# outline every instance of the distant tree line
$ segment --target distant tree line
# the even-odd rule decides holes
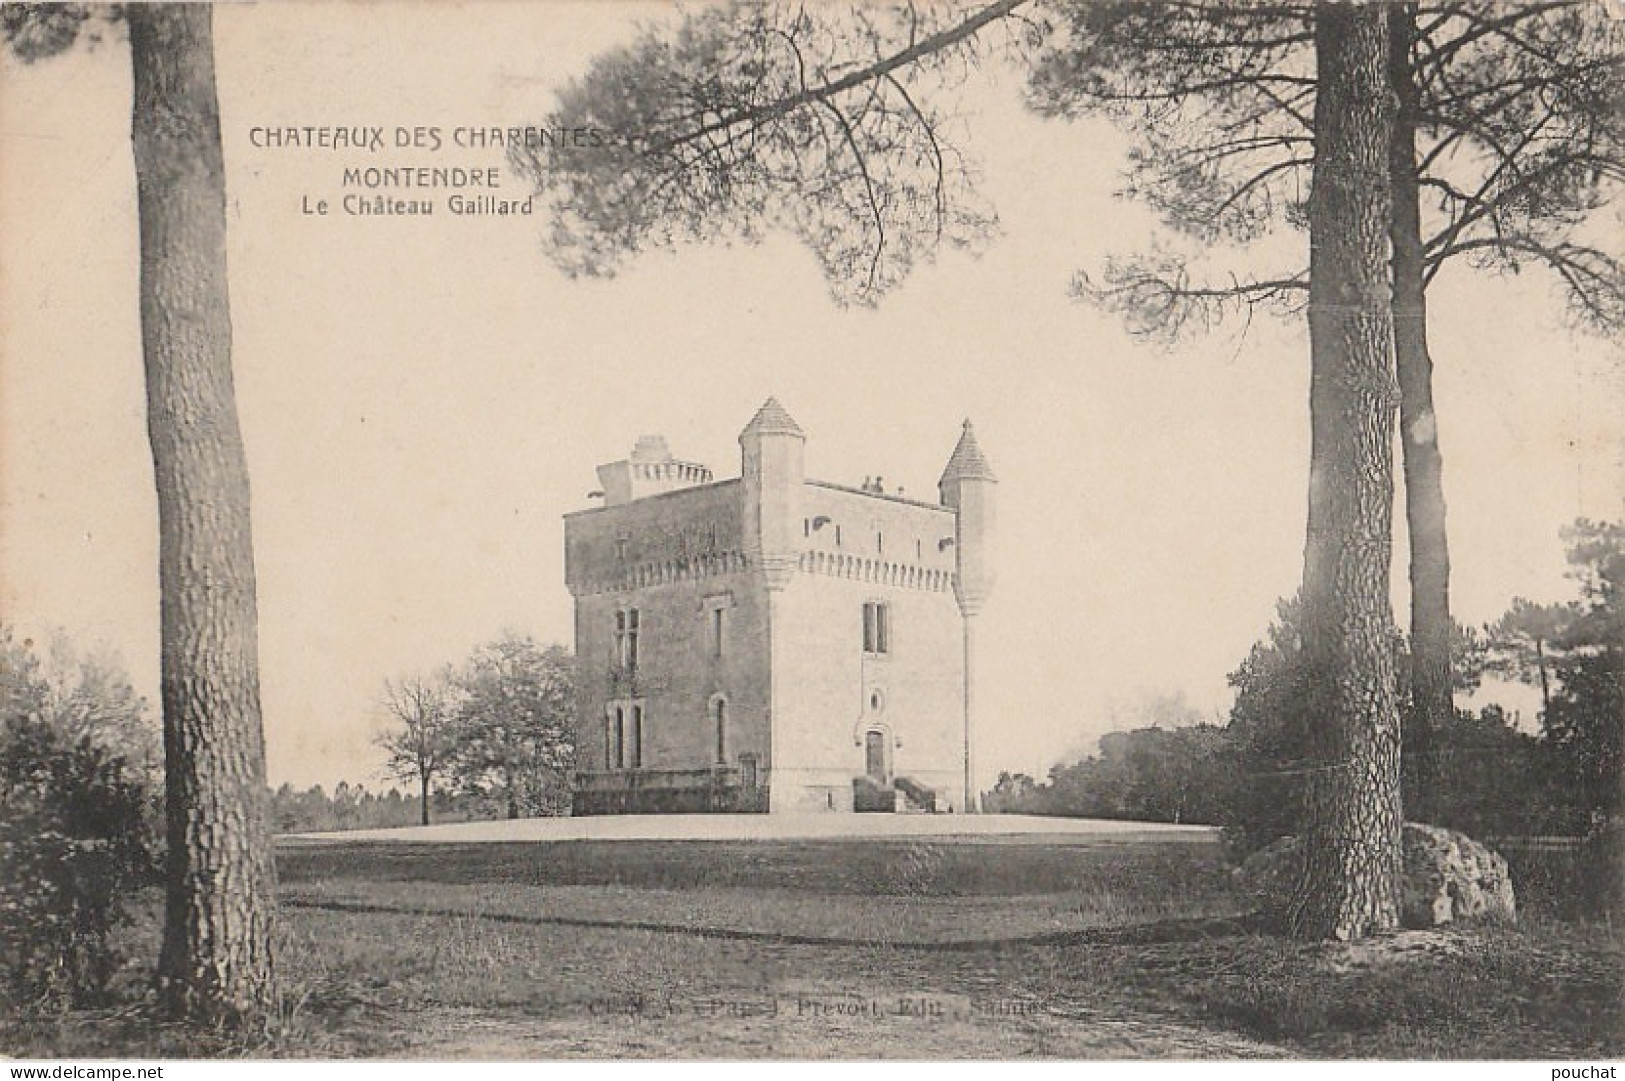
[[[1459,710],[1432,734],[1426,770],[1412,757],[1405,762],[1406,807],[1420,805],[1413,786],[1428,784],[1429,821],[1479,836],[1585,833],[1622,809],[1621,753],[1625,745],[1625,622],[1619,592],[1625,577],[1625,525],[1580,520],[1562,531],[1579,599],[1543,606],[1518,597],[1502,617],[1479,631],[1457,626],[1452,641],[1452,674],[1458,694],[1476,690],[1486,674],[1523,682],[1542,689],[1538,732],[1523,731],[1500,704],[1473,711]],[[1241,850],[1250,850],[1294,831],[1301,821],[1311,759],[1306,747],[1311,731],[1301,653],[1301,610],[1297,599],[1279,602],[1276,621],[1228,679],[1237,694],[1226,724],[1136,728],[1102,736],[1097,754],[1054,766],[1044,782],[1025,774],[1003,773],[983,801],[988,811],[1223,825]],[[1408,641],[1397,633],[1393,645],[1402,701],[1409,693]]]
[[[1047,783],[1023,773],[1001,773],[993,790],[983,795],[984,810],[994,813],[1017,813],[1180,823],[1217,823],[1223,821],[1227,799],[1225,760],[1232,750],[1225,730],[1211,723],[1176,728],[1148,727],[1108,733],[1099,740],[1099,753],[1052,767]]]
[[[422,816],[416,793],[405,793],[393,787],[374,792],[362,784],[352,785],[340,780],[330,791],[319,784],[301,790],[285,782],[271,793],[271,821],[278,834],[392,828],[418,825]],[[434,818],[438,821],[464,821],[477,817],[474,808],[446,793],[437,793],[434,798]]]

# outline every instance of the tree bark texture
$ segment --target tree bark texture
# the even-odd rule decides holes
[[[159,510],[162,693],[165,745],[167,830],[166,913],[159,976],[164,1005],[174,1015],[209,1024],[252,1023],[273,1003],[272,947],[274,870],[268,825],[257,655],[257,622],[247,466],[234,404],[225,240],[224,170],[214,76],[210,7],[204,4],[134,4],[127,6],[134,78],[132,133],[138,194],[141,257],[140,304],[150,437]]]
[[[1415,142],[1420,100],[1411,65],[1416,13],[1414,3],[1390,6],[1389,74],[1398,100],[1390,167],[1393,187],[1392,253],[1395,360],[1400,391],[1400,426],[1409,550],[1411,699],[1406,707],[1403,740],[1406,805],[1412,818],[1430,821],[1435,780],[1434,734],[1450,722],[1454,713],[1449,592],[1449,559],[1441,458],[1432,392],[1432,363],[1427,340],[1424,253],[1420,221],[1420,193]]]
[[[1387,17],[1382,5],[1318,1],[1315,32],[1319,86],[1315,120],[1315,172],[1311,200],[1311,462],[1304,578],[1304,651],[1310,676],[1310,762],[1303,866],[1292,906],[1292,929],[1301,936],[1351,940],[1398,924],[1400,855],[1399,731],[1392,650],[1393,621],[1389,598],[1393,499],[1392,439],[1398,394],[1392,362],[1392,295],[1389,283],[1390,154],[1394,108],[1387,75]]]

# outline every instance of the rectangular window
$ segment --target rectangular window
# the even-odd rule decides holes
[[[866,602],[863,607],[863,648],[866,653],[877,654],[889,653],[889,628],[888,605],[880,602]]]
[[[640,624],[639,611],[635,608],[616,611],[615,616],[614,647],[616,663],[620,668],[634,672],[638,665]]]
[[[717,658],[723,657],[724,645],[724,629],[725,609],[719,606],[710,610],[710,633],[711,655]]]

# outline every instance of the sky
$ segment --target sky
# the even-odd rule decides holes
[[[927,499],[967,416],[999,477],[999,585],[984,614],[979,672],[983,780],[1090,751],[1102,732],[1164,716],[1170,697],[1216,721],[1231,703],[1226,680],[1301,576],[1308,447],[1307,332],[1301,321],[1260,321],[1167,350],[1132,339],[1113,318],[1067,298],[1071,275],[1151,242],[1158,228],[1146,211],[1113,197],[1127,142],[1108,126],[1040,120],[1023,110],[1018,76],[991,71],[967,92],[968,132],[1002,228],[981,256],[948,251],[871,311],[836,307],[811,256],[790,239],[642,256],[612,280],[568,280],[544,258],[539,218],[369,218],[303,213],[324,197],[336,205],[344,165],[504,167],[504,184],[523,194],[496,151],[388,149],[382,154],[255,145],[254,128],[315,125],[454,128],[539,123],[560,84],[666,6],[510,2],[490,5],[243,3],[216,12],[217,72],[226,163],[235,378],[252,480],[268,769],[272,783],[380,782],[378,695],[385,678],[433,669],[508,629],[568,643],[572,604],[563,584],[562,515],[588,506],[596,465],[623,457],[640,434],[665,434],[676,456],[737,476],[737,434],[766,396],[776,395],[806,431],[809,476],[855,485],[874,473]],[[0,619],[38,637],[55,629],[121,656],[140,692],[157,701],[156,513],[141,384],[127,48],[115,38],[42,64],[0,63]],[[1625,517],[1625,359],[1618,346],[1567,332],[1551,282],[1534,273],[1506,281],[1452,268],[1429,293],[1457,617],[1472,625],[1495,618],[1515,594],[1543,601],[1571,596],[1557,530],[1574,516]],[[1396,539],[1395,603],[1404,620],[1403,536]]]

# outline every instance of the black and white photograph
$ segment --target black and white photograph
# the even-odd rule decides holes
[[[1617,1077],[1625,1045],[1625,10],[1612,0],[254,0],[222,3],[0,4],[0,1056],[16,1067],[153,1063],[918,1062],[1236,1063],[1526,1064],[1536,1080]]]

